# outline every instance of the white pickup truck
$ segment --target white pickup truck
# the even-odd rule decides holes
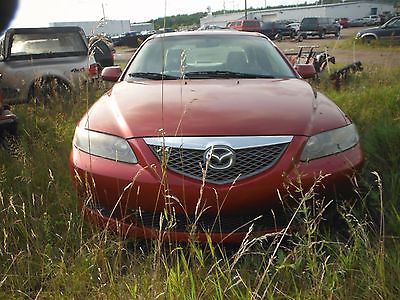
[[[3,76],[0,80],[0,86],[4,94],[4,103],[9,104],[25,103],[33,100],[45,102],[54,98],[77,91],[84,85],[88,83],[97,76],[97,66],[93,56],[88,55],[88,43],[83,31],[80,27],[65,27],[27,28],[9,28],[0,42],[0,72]]]

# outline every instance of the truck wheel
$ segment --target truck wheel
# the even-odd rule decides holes
[[[326,34],[325,30],[323,30],[319,33],[319,37],[322,39],[326,38],[325,37],[325,33]]]
[[[60,102],[69,101],[72,95],[72,90],[69,84],[62,80],[58,78],[42,78],[37,80],[36,80],[31,88],[29,95],[29,100],[41,104],[48,104],[54,102]]]

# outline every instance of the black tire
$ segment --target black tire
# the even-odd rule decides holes
[[[335,37],[339,37],[340,35],[340,30],[339,30],[335,32]]]
[[[301,41],[304,39],[308,39],[306,38],[308,37],[306,33],[300,33],[298,36],[298,40]]]
[[[372,43],[377,39],[373,36],[369,36],[371,35],[367,36],[366,36],[362,38],[362,41],[365,43],[370,44]]]
[[[69,84],[63,80],[56,78],[42,78],[35,81],[30,90],[29,96],[29,100],[41,104],[48,104],[54,102],[59,102],[68,101],[72,96],[72,90]]]
[[[325,30],[323,30],[319,32],[319,35],[320,39],[324,39],[326,34]]]

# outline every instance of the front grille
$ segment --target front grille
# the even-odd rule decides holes
[[[205,150],[186,149],[182,148],[164,147],[165,152],[161,146],[149,145],[160,161],[166,160],[162,157],[166,157],[168,169],[195,179],[202,180],[205,172],[205,179],[207,182],[219,184],[231,183],[237,180],[244,179],[259,173],[273,166],[283,153],[289,143],[279,144],[241,149],[234,150],[236,157],[235,162],[230,168],[223,170],[214,169],[208,166],[206,171],[206,165],[204,157]]]

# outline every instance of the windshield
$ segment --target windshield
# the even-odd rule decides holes
[[[318,23],[318,19],[316,18],[303,18],[301,22],[302,25],[313,25]]]
[[[266,38],[255,36],[222,35],[186,35],[155,38],[147,42],[143,46],[129,66],[125,76],[125,80],[137,80],[138,78],[151,79],[207,78],[219,77],[224,78],[278,78],[297,77],[276,49]]]
[[[13,35],[11,50],[11,56],[39,55],[46,54],[76,53],[81,55],[87,53],[87,48],[82,38],[78,32],[57,32],[51,33],[45,32],[47,33],[17,33]]]
[[[393,28],[400,28],[400,18],[396,19],[392,19],[388,21],[385,25],[385,26]]]

